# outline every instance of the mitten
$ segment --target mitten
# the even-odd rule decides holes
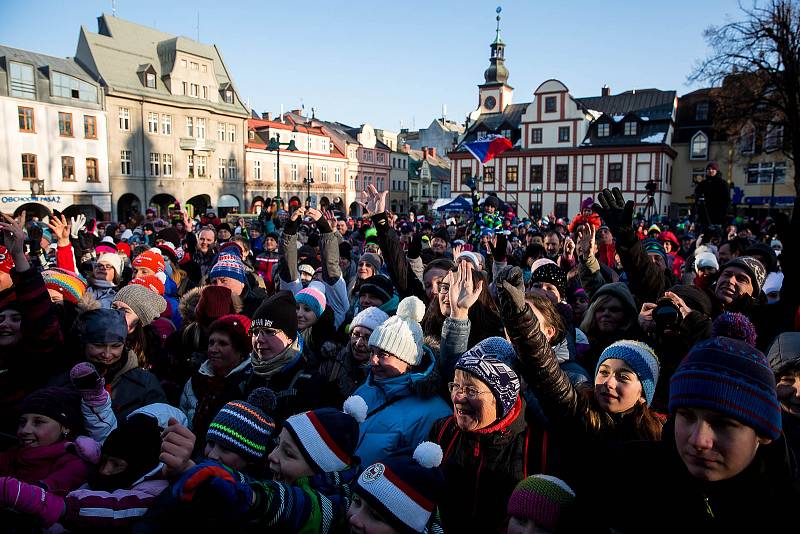
[[[506,266],[499,272],[495,278],[495,284],[498,298],[503,316],[512,316],[517,315],[525,311],[526,307],[525,298],[524,276],[522,271],[519,267],[511,266]]]
[[[183,502],[192,503],[199,506],[205,504],[226,516],[235,517],[240,516],[248,512],[253,499],[253,492],[249,485],[238,482],[232,471],[223,465],[212,461],[207,461],[188,470],[173,487],[173,495]]]
[[[49,493],[43,488],[20,481],[12,477],[0,477],[0,507],[7,507],[22,513],[37,516],[41,519],[43,526],[48,527],[55,523],[62,516],[64,509],[64,501],[59,497]]]
[[[83,362],[74,366],[70,372],[70,378],[75,388],[77,389],[87,406],[95,407],[99,407],[104,405],[107,399],[108,393],[104,388],[105,384],[104,378],[100,376],[96,369],[91,363]]]

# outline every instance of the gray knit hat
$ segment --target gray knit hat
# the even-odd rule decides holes
[[[757,298],[760,294],[763,286],[766,280],[767,273],[765,268],[761,262],[755,258],[750,256],[740,256],[729,261],[722,267],[722,271],[730,267],[737,267],[745,271],[751,279],[751,283],[754,289],[753,298]]]
[[[399,304],[395,315],[376,327],[371,334],[368,346],[380,349],[413,366],[419,364],[422,358],[422,339],[423,335],[420,323],[424,315],[425,307],[421,300],[414,296],[410,296],[403,299]]]
[[[118,301],[124,303],[132,309],[139,319],[143,326],[149,325],[166,310],[167,304],[164,298],[153,291],[144,286],[135,284],[125,286],[118,291],[114,299],[114,303]]]

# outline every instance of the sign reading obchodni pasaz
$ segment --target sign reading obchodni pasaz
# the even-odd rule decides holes
[[[0,202],[5,203],[16,203],[21,202],[26,203],[30,202],[47,203],[62,203],[62,195],[50,195],[48,196],[4,196],[0,197]]]

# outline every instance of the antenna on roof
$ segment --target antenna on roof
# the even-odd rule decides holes
[[[281,104],[280,109],[281,109],[280,114],[280,121],[283,125],[284,121],[284,104]]]
[[[447,107],[446,104],[443,104],[442,107],[442,122],[445,122],[446,120]]]
[[[315,118],[315,109],[313,106],[311,109],[312,113],[311,118],[313,121]]]
[[[116,0],[112,0],[112,16],[116,17]]]

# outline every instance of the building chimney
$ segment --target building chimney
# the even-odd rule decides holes
[[[605,97],[606,96],[610,96],[610,87],[606,84],[604,84],[601,89],[601,96]]]
[[[428,147],[426,146],[422,146],[424,147],[421,147],[422,158],[426,160],[429,154]]]
[[[262,119],[264,120],[271,121],[272,119],[272,113],[270,112],[262,112]]]

